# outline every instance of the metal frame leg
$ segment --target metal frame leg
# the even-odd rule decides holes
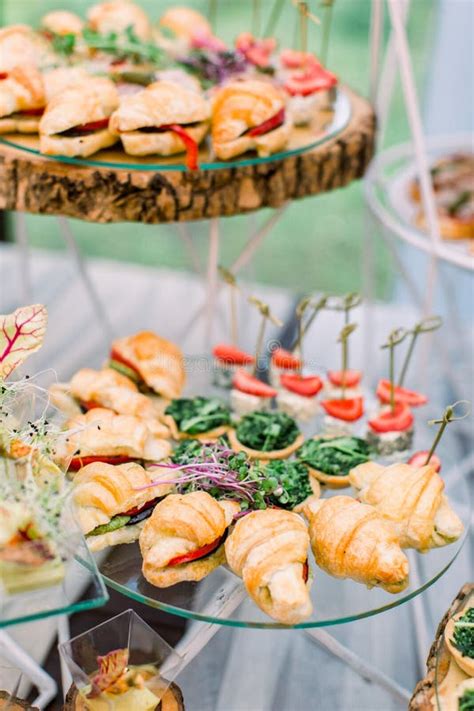
[[[33,295],[31,269],[31,263],[29,249],[28,234],[26,224],[26,214],[17,211],[14,217],[14,239],[19,251],[19,269],[20,275],[19,282],[21,285],[21,298],[25,304],[33,302]]]
[[[64,615],[57,618],[58,645],[67,642],[70,638],[70,629],[68,616]],[[61,654],[60,656],[61,680],[63,696],[64,699],[71,685],[73,680],[69,670]]]
[[[39,694],[33,702],[33,705],[41,709],[45,708],[56,696],[58,689],[55,680],[43,670],[35,660],[29,655],[4,631],[0,629],[0,653],[7,658],[9,662],[19,669],[35,686],[38,690]]]
[[[206,308],[206,327],[205,331],[206,337],[206,342],[205,346],[206,350],[210,350],[212,344],[214,325],[218,280],[219,242],[219,225],[218,218],[212,218],[210,222],[209,235],[209,244],[207,270],[207,285]]]

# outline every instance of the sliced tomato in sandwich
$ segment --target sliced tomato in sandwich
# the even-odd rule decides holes
[[[416,391],[410,390],[400,386],[395,386],[394,391],[394,398],[396,403],[403,403],[412,407],[420,406],[426,404],[428,401],[427,397]],[[381,379],[378,384],[376,391],[377,396],[382,403],[388,404],[391,402],[390,397],[391,390],[390,381],[385,379]]]
[[[82,401],[81,399],[80,403],[81,407],[88,411],[95,408],[100,408],[103,406],[102,405],[94,401]]]
[[[312,64],[294,71],[287,79],[284,86],[287,92],[291,95],[307,96],[322,90],[327,90],[337,85],[338,81],[337,77],[320,65]]]
[[[331,383],[332,384],[337,387],[343,387],[343,386],[351,388],[356,386],[360,383],[362,376],[362,372],[357,370],[350,370],[348,369],[344,371],[328,371],[328,378]]]
[[[257,126],[254,127],[247,131],[247,135],[253,137],[263,135],[277,128],[283,124],[285,120],[285,108],[281,108],[279,112],[272,117]]]
[[[20,114],[26,116],[42,116],[45,110],[45,106],[40,108],[36,108],[24,110],[21,111]]]
[[[408,460],[408,464],[417,467],[422,467],[426,465],[429,452],[426,450],[417,452]],[[439,472],[441,469],[441,461],[437,455],[433,454],[430,459],[429,465],[434,467],[436,472]]]
[[[303,569],[302,573],[303,579],[305,583],[308,581],[309,573],[309,567],[307,559],[303,564]]]
[[[189,170],[198,170],[198,144],[180,124],[169,124],[167,125],[163,125],[159,127],[160,131],[170,131],[176,134],[181,139],[185,146],[186,150],[186,165]]]
[[[82,132],[88,132],[102,130],[108,127],[109,123],[109,118],[103,119],[75,126],[73,129]]]
[[[71,471],[77,471],[89,464],[97,462],[109,463],[110,464],[117,465],[135,461],[137,459],[123,455],[111,456],[113,455],[91,455],[89,456],[77,456],[72,458],[68,470]]]
[[[323,386],[323,383],[320,377],[316,376],[303,376],[296,374],[285,374],[280,375],[280,382],[283,387],[293,393],[306,397],[313,397],[320,391]]]
[[[358,420],[364,413],[363,401],[363,397],[357,397],[355,398],[350,398],[330,400],[324,400],[320,403],[328,415],[337,419],[350,422]]]
[[[273,365],[278,368],[282,369],[291,370],[299,370],[302,366],[302,361],[292,353],[282,348],[276,348],[272,353],[271,360]]]
[[[8,78],[9,75],[8,72],[0,72],[0,80],[4,80]]]
[[[378,433],[393,432],[402,432],[408,430],[412,426],[414,419],[413,415],[408,405],[404,403],[396,403],[393,413],[390,408],[367,421],[372,430]]]
[[[201,558],[209,554],[218,548],[225,536],[225,533],[224,535],[212,542],[196,550],[180,556],[173,558],[168,562],[168,566],[174,566],[184,564]]]
[[[275,389],[259,380],[259,379],[243,370],[239,370],[234,375],[232,383],[235,389],[248,394],[266,398],[271,398],[276,396],[277,392]]]
[[[112,348],[110,354],[110,359],[127,367],[127,368],[135,373],[138,379],[141,379],[141,375],[137,368],[129,361],[119,353],[119,352]]]
[[[213,354],[216,359],[224,363],[231,365],[246,365],[254,363],[255,359],[254,356],[243,351],[232,345],[222,343],[215,346],[213,350]]]

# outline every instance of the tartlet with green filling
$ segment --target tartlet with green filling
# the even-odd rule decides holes
[[[452,656],[456,663],[464,672],[470,676],[474,676],[474,605],[455,614],[448,622],[445,629],[445,638],[446,644]]]
[[[253,459],[263,460],[286,459],[302,445],[304,439],[294,419],[285,413],[279,412],[256,411],[248,414],[241,418],[236,428],[229,431],[229,441],[232,448],[236,451],[243,451]]]
[[[309,468],[310,475],[329,488],[337,489],[349,487],[350,483],[348,475],[351,469],[358,465],[369,461],[371,450],[367,442],[361,438],[343,435],[332,437],[328,436],[316,437],[305,442],[296,453],[296,457]]]
[[[218,399],[198,396],[193,398],[182,398],[173,400],[165,410],[164,422],[168,425],[174,440],[195,439],[206,442],[214,441],[226,434],[229,429],[231,421],[229,409]]]
[[[260,469],[265,477],[268,488],[271,492],[269,496],[269,504],[285,509],[299,512],[309,497],[320,496],[320,487],[319,482],[309,475],[309,468],[301,462],[293,460],[276,460],[267,461]]]

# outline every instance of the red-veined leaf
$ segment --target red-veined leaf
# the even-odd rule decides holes
[[[47,311],[46,306],[39,304],[18,308],[12,314],[0,315],[0,380],[5,379],[31,355],[41,347],[46,329],[47,319]]]
[[[129,658],[129,653],[128,649],[118,649],[112,651],[105,655],[97,657],[98,668],[98,672],[92,679],[92,686],[87,698],[95,698],[108,689],[120,678],[127,669]]]

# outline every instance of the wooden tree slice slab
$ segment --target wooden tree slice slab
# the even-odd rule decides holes
[[[4,709],[10,711],[40,711],[37,707],[32,706],[29,702],[23,700],[16,697],[12,697],[5,691],[0,691],[0,711]]]
[[[144,170],[75,165],[47,159],[0,143],[0,209],[16,210],[42,214],[62,215],[101,223],[126,221],[157,223],[203,219],[240,214],[266,207],[276,208],[288,201],[332,190],[346,185],[363,175],[374,153],[375,116],[370,103],[345,87],[352,107],[351,121],[336,137],[307,152],[262,164],[191,172],[167,171],[157,172]]]
[[[184,701],[182,693],[180,689],[176,684],[172,683],[158,705],[155,711],[185,711]],[[82,697],[80,697],[77,688],[72,684],[67,694],[63,707],[63,711],[85,711],[85,705]]]
[[[427,674],[417,685],[410,702],[408,711],[438,711],[438,705],[436,695],[436,684],[439,688],[448,675],[454,671],[450,667],[454,663],[444,641],[444,633],[447,622],[463,605],[474,592],[474,584],[468,583],[461,589],[442,619],[438,627],[435,639],[431,647],[427,661]],[[466,678],[461,672],[458,679]]]

